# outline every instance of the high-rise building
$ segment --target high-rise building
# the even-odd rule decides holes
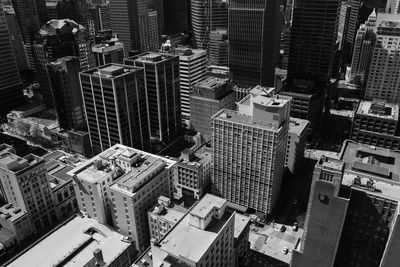
[[[96,62],[96,66],[100,66],[105,65],[111,63],[117,63],[121,64],[123,63],[124,55],[124,45],[116,38],[111,38],[110,40],[106,40],[96,44],[92,46],[92,52],[95,58]]]
[[[307,139],[309,132],[309,121],[297,118],[290,118],[287,149],[286,151],[285,166],[293,173],[295,173],[304,156],[305,147]]]
[[[49,106],[54,106],[54,99],[50,88],[48,74],[46,70],[46,64],[55,61],[59,58],[69,56],[76,56],[79,60],[81,70],[85,70],[94,67],[95,63],[91,50],[91,46],[84,28],[83,26],[76,23],[75,21],[67,19],[62,19],[60,20],[51,20],[45,23],[37,35],[34,45],[36,72],[37,79],[40,84],[40,93],[44,102]]]
[[[208,77],[203,81],[197,84],[197,85],[193,90],[190,97],[190,123],[194,130],[202,134],[206,140],[210,140],[212,136],[211,117],[220,110],[225,108],[231,110],[235,109],[236,96],[230,80],[216,77]]]
[[[63,57],[55,61],[51,62],[46,65],[50,86],[52,93],[58,121],[61,128],[67,130],[74,128],[81,128],[85,122],[85,118],[83,106],[82,94],[80,89],[79,74],[80,70],[79,59],[76,57]]]
[[[57,220],[55,212],[53,209],[53,202],[50,183],[46,177],[45,161],[40,157],[30,154],[22,158],[9,151],[2,146],[0,154],[0,166],[1,184],[0,189],[7,202],[11,203],[27,211],[30,219],[34,226],[36,231],[39,232],[46,230],[53,223]]]
[[[400,150],[400,139],[398,122],[399,118],[399,104],[392,104],[381,101],[373,100],[375,101],[361,101],[358,107],[355,111],[350,135],[350,139],[362,143],[395,150]]]
[[[342,50],[346,39],[348,27],[347,26],[349,22],[349,19],[351,11],[351,6],[349,2],[344,0],[341,4],[340,9],[339,21],[338,26],[337,40],[339,43],[339,50]]]
[[[94,27],[96,34],[101,30],[108,30],[112,29],[111,24],[110,13],[109,4],[105,4],[101,5],[95,5],[90,7],[89,10],[90,17],[94,24]]]
[[[209,35],[210,31],[220,28],[227,28],[228,24],[228,0],[190,0],[191,18],[191,22],[193,30],[194,39],[194,43],[197,48],[202,49],[208,49],[208,43]]]
[[[22,37],[27,53],[30,65],[31,68],[35,69],[35,64],[33,48],[33,44],[35,37],[35,35],[46,21],[48,21],[47,15],[46,4],[45,0],[11,0],[16,14]]]
[[[285,160],[289,123],[290,100],[264,93],[255,96],[250,94],[246,102],[239,104],[239,111],[221,110],[212,117],[212,126],[213,132],[212,143],[213,157],[211,185],[211,193],[221,196],[233,203],[268,215],[273,209],[279,195]]]
[[[398,180],[400,161],[399,153],[391,150],[374,147],[349,141],[345,141],[338,159],[323,157],[319,160],[315,168],[311,189],[305,224],[305,230],[301,250],[293,250],[292,267],[343,266],[378,266],[385,267],[396,266],[400,265],[400,260],[395,252],[399,249],[398,239],[400,232],[399,215],[400,187]]]
[[[148,52],[147,48],[153,47],[153,44],[157,43],[156,49],[158,49],[159,36],[154,33],[160,33],[162,18],[161,5],[161,1],[157,0],[137,0],[133,1],[129,0],[110,0],[109,3],[111,23],[111,26],[114,32],[118,34],[120,41],[124,44],[126,55],[131,51],[137,50],[135,51]]]
[[[388,0],[386,1],[386,5],[385,12],[383,13],[400,14],[400,1],[398,0]]]
[[[293,12],[293,17],[290,42],[288,70],[288,80],[298,79],[313,80],[321,82],[325,86],[331,75],[335,51],[336,36],[338,27],[338,21],[340,6],[340,0],[334,0],[321,1],[317,0],[310,0],[308,1],[296,1]]]
[[[68,173],[75,181],[75,190],[79,207],[82,212],[102,223],[107,223],[114,226],[119,232],[132,238],[137,250],[143,250],[150,245],[150,238],[147,212],[155,204],[160,195],[171,197],[173,190],[173,177],[177,175],[176,162],[168,159],[118,144],[111,147]]]
[[[367,21],[363,24],[362,24],[357,32],[356,38],[354,44],[354,48],[352,58],[351,67],[350,80],[356,83],[360,83],[364,85],[367,79],[372,58],[375,44],[376,40],[376,32],[374,28],[376,24],[377,16],[374,10],[369,16]]]
[[[272,0],[231,0],[229,6],[229,23],[228,27],[229,51],[229,64],[234,84],[243,88],[251,88],[257,85],[274,86],[275,70],[275,64],[278,62],[280,34],[280,27],[279,2]]]
[[[377,38],[369,71],[365,94],[365,98],[370,100],[377,99],[385,100],[392,103],[400,103],[400,77],[397,70],[400,66],[400,19],[396,21],[382,21],[377,27]]]
[[[181,113],[179,64],[179,57],[175,55],[155,53],[148,52],[124,59],[125,64],[134,66],[144,68],[146,89],[145,93],[147,98],[147,105],[149,117],[150,133],[151,137],[156,139],[166,144],[174,139],[180,134],[182,126]]]
[[[0,63],[0,93],[1,97],[0,104],[0,114],[6,115],[11,109],[17,106],[23,102],[23,98],[22,85],[17,66],[11,42],[6,19],[3,9],[0,3],[0,48],[1,52]]]
[[[211,31],[209,35],[209,51],[208,49],[209,57],[209,64],[211,65],[228,66],[228,59],[229,61],[228,52],[229,48],[228,41],[228,32],[226,28],[224,29],[219,29]]]
[[[105,150],[118,143],[141,149],[148,149],[150,141],[148,113],[147,112],[146,93],[143,69],[131,66],[127,66],[118,64],[109,64],[85,71],[80,73],[81,86],[90,139],[93,151],[93,155]]]
[[[181,102],[182,120],[190,120],[190,96],[191,92],[196,85],[200,82],[205,79],[206,75],[207,61],[207,54],[206,50],[194,49],[177,47],[174,51],[175,55],[179,55],[179,63],[180,85]]]
[[[185,33],[189,32],[190,24],[190,1],[186,0],[163,0],[163,7],[162,5],[163,12],[163,20],[164,18],[162,33],[163,34],[171,35],[180,33],[185,32]]]
[[[227,201],[221,198],[207,194],[180,220],[170,232],[151,246],[152,262],[152,266],[171,266],[175,265],[192,266],[235,266],[234,244],[235,220],[236,220],[235,213],[230,213],[227,209]]]

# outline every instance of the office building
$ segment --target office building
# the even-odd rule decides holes
[[[400,64],[400,58],[396,55],[400,52],[398,46],[400,43],[400,19],[397,18],[397,21],[382,21],[377,27],[377,38],[369,71],[365,94],[365,99],[371,100],[376,99],[386,100],[387,102],[396,103],[400,103],[400,93],[399,89],[400,85],[400,78],[397,72],[397,69]]]
[[[109,4],[111,24],[112,29],[118,34],[120,41],[124,44],[125,48],[126,56],[128,56],[130,51],[135,51],[147,52],[146,48],[151,47],[157,42],[155,49],[158,49],[159,36],[155,35],[160,33],[162,20],[161,1],[157,0],[144,0],[140,1],[118,0],[110,0]]]
[[[29,64],[28,59],[23,42],[21,33],[19,27],[16,14],[12,6],[7,6],[3,5],[4,10],[11,42],[14,53],[17,66],[19,71],[25,71],[29,69]]]
[[[47,20],[56,19],[60,18],[58,16],[57,9],[57,5],[59,2],[59,0],[45,0],[46,8]]]
[[[69,57],[64,57],[60,58],[56,61],[51,62],[46,65],[49,82],[53,98],[59,124],[62,129],[68,130],[72,128],[81,128],[85,123],[85,118],[83,106],[82,94],[80,88],[79,75],[80,69],[78,57]]]
[[[116,64],[109,64],[85,71],[80,73],[81,86],[91,145],[92,146],[93,154],[97,154],[105,150],[118,143],[142,149],[148,148],[150,143],[149,124],[147,109],[145,85],[143,69],[131,66]]]
[[[289,126],[288,141],[285,160],[285,165],[293,174],[296,171],[304,156],[305,147],[308,135],[309,135],[309,122],[306,120],[295,118],[290,118]]]
[[[170,197],[173,191],[173,177],[177,175],[176,162],[168,159],[125,146],[117,144],[106,150],[85,163],[70,171],[68,175],[72,176],[75,182],[74,186],[80,210],[90,218],[94,218],[101,223],[113,225],[120,233],[132,238],[137,250],[142,250],[150,245],[148,219],[147,213],[156,202],[160,195]]]
[[[377,16],[374,10],[369,16],[367,21],[363,24],[362,24],[357,32],[356,39],[355,39],[351,65],[350,80],[355,83],[359,83],[364,85],[367,80],[368,75],[371,62],[373,55],[374,48],[376,40],[376,32],[374,28],[376,24]]]
[[[46,4],[45,0],[11,0],[12,4],[14,8],[17,18],[24,45],[26,49],[29,61],[30,66],[33,70],[35,68],[35,64],[33,46],[35,35],[46,21],[48,21],[47,15]]]
[[[174,195],[175,199],[180,199],[183,197],[188,197],[199,200],[208,192],[210,185],[212,153],[211,149],[206,147],[206,144],[203,144],[202,146],[196,149],[188,149],[181,152],[181,156],[177,159],[178,176],[174,178]]]
[[[152,244],[151,248],[152,258],[152,266],[163,266],[179,264],[186,266],[234,266],[235,253],[234,246],[235,218],[235,213],[231,213],[227,211],[227,201],[221,198],[207,194],[179,221],[171,231],[160,240]]]
[[[400,261],[395,252],[399,247],[397,241],[399,233],[399,215],[398,206],[400,189],[398,179],[400,153],[386,149],[374,147],[350,141],[345,141],[338,160],[324,157],[320,159],[315,168],[305,226],[305,237],[300,251],[293,251],[292,266],[367,266],[399,266]],[[319,249],[322,245],[325,249]]]
[[[1,82],[0,87],[1,100],[0,103],[1,107],[0,110],[0,114],[4,115],[14,108],[23,103],[23,99],[22,84],[21,79],[19,75],[18,69],[8,29],[5,12],[3,11],[2,4],[0,4],[0,47],[2,55],[0,59],[0,78]]]
[[[342,1],[340,8],[339,20],[338,27],[337,40],[339,43],[339,49],[342,50],[345,42],[346,41],[347,31],[347,24],[349,21],[349,19],[351,11],[351,6],[349,2],[347,1]]]
[[[400,14],[400,1],[398,0],[388,0],[386,1],[386,5],[385,12],[383,13]]]
[[[259,0],[255,1],[251,0],[231,0],[229,6],[229,20],[228,27],[229,31],[228,35],[229,43],[229,67],[232,74],[233,82],[236,85],[243,88],[249,88],[257,85],[274,86],[275,69],[275,65],[278,61],[280,33],[280,27],[279,2],[271,0]]]
[[[159,196],[157,204],[148,212],[148,217],[150,236],[150,240],[154,241],[159,240],[179,221],[183,218],[187,211],[187,209],[183,207],[173,204],[169,198],[163,196]]]
[[[57,220],[56,215],[53,209],[54,205],[52,197],[50,182],[46,178],[46,174],[45,161],[40,157],[30,154],[22,158],[9,151],[6,147],[2,146],[2,150],[0,153],[0,164],[1,186],[2,194],[6,201],[15,205],[26,211],[34,227],[36,232],[41,232],[45,230]]]
[[[205,79],[206,75],[207,59],[207,54],[206,50],[194,49],[178,47],[174,50],[175,55],[179,55],[179,66],[180,84],[181,102],[182,120],[190,120],[190,95],[196,85],[200,82]]]
[[[90,18],[93,22],[94,23],[94,27],[96,34],[100,31],[104,30],[108,30],[112,29],[111,24],[110,13],[109,4],[96,4],[98,5],[94,5],[90,6],[89,10]]]
[[[229,5],[227,0],[190,0],[191,20],[191,24],[193,29],[193,33],[194,43],[197,49],[208,49],[208,43],[209,35],[210,31],[220,28],[227,28],[228,22],[228,5]]]
[[[211,31],[209,35],[209,48],[208,52],[209,64],[212,65],[224,66],[228,66],[228,59],[229,61],[228,52],[229,48],[228,37],[228,32],[226,28],[224,29],[219,29]]]
[[[210,140],[212,136],[211,117],[220,110],[225,108],[234,110],[236,98],[232,86],[230,79],[219,78],[210,76],[203,81],[197,84],[197,85],[192,92],[190,98],[190,122],[193,129],[203,135],[206,140]]]
[[[91,218],[76,216],[55,230],[11,261],[9,266],[55,266],[59,265],[76,266],[130,266],[135,257],[135,253],[134,244],[121,234]]]
[[[96,66],[100,66],[112,63],[117,63],[121,64],[123,63],[124,55],[124,45],[116,38],[111,38],[110,40],[106,40],[96,44],[92,46],[92,52],[95,58],[96,64]]]
[[[239,107],[239,111],[221,110],[212,117],[212,128],[213,132],[212,143],[213,157],[211,185],[211,193],[222,196],[230,202],[265,214],[271,213],[279,195],[285,159],[289,124],[290,100],[277,96],[270,96],[267,92],[254,96],[250,95]]]
[[[95,66],[94,59],[91,50],[90,42],[87,37],[85,28],[74,21],[67,19],[63,19],[61,20],[51,20],[44,24],[37,35],[33,46],[35,54],[36,73],[36,77],[40,85],[40,93],[44,102],[50,107],[54,107],[54,101],[51,89],[50,87],[46,64],[56,60],[62,57],[71,56],[78,57],[81,70],[85,70]]]
[[[166,144],[175,139],[180,134],[182,126],[181,113],[180,87],[179,64],[179,57],[175,55],[164,54],[148,52],[135,56],[124,59],[124,64],[136,66],[144,69],[145,74],[147,105],[149,117],[150,133],[151,137]]]
[[[251,223],[250,218],[245,216],[238,213],[235,213],[235,222],[234,241],[234,245],[235,253],[234,251],[235,259],[235,266],[239,267],[243,265],[244,259],[248,256],[249,248],[249,241],[250,225]]]
[[[351,130],[350,139],[362,143],[389,149],[400,150],[400,136],[398,132],[399,108],[398,104],[385,103],[384,101],[378,101],[361,101],[354,115],[354,117]]]
[[[26,211],[10,203],[0,207],[0,242],[2,245],[0,251],[5,252],[14,248],[18,246],[23,246],[23,242],[34,234],[35,230]]]

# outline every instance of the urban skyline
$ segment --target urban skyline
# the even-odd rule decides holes
[[[399,241],[400,161],[400,1],[310,0],[0,0],[0,266],[90,266],[142,267],[146,266],[247,267],[289,266],[294,267],[400,267]]]

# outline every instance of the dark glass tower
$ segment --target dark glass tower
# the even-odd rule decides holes
[[[17,66],[13,50],[11,44],[10,39],[10,35],[8,30],[6,18],[4,13],[2,4],[0,3],[0,70],[0,114],[4,115],[13,108],[17,106],[23,101],[22,85]]]
[[[271,0],[231,0],[229,8],[229,65],[233,78],[234,84],[240,87],[248,88],[258,85],[274,86],[274,79],[275,65],[279,51],[280,28],[279,5],[279,1]]]
[[[162,18],[161,5],[161,1],[157,0],[110,0],[109,3],[111,23],[111,26],[114,32],[119,35],[119,39],[124,45],[126,54],[133,50],[139,50],[143,52],[147,51],[147,47],[153,47],[147,42],[154,43],[159,43],[159,38],[158,34],[160,31]],[[158,12],[154,18],[154,11]],[[158,23],[153,23],[154,19],[156,19]],[[157,30],[157,38],[154,37]],[[147,36],[153,36],[150,40]]]

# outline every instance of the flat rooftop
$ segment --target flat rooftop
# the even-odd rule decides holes
[[[122,235],[108,227],[101,224],[93,219],[77,216],[66,224],[59,228],[9,264],[8,266],[13,267],[29,266],[33,267],[52,266],[56,266],[64,260],[68,260],[61,266],[83,266],[93,258],[93,251],[98,248],[102,250],[105,264],[110,264],[115,258],[129,247],[131,244],[121,241]],[[95,229],[92,233],[86,232],[91,229]]]
[[[228,79],[215,77],[209,76],[204,80],[199,82],[198,85],[199,87],[211,90],[211,89],[215,89],[225,85],[229,80]]]
[[[179,206],[175,205],[171,207],[164,207],[162,211],[162,212],[157,213],[156,211],[156,207],[161,206],[158,204],[150,211],[149,212],[155,216],[159,217],[159,218],[170,222],[177,223],[186,213],[186,209],[183,208]]]
[[[281,232],[280,230],[281,224],[274,224],[272,225],[268,225],[262,228],[251,228],[249,236],[250,245],[250,249],[271,257],[279,260],[286,263],[290,263],[292,257],[292,253],[293,249],[296,249],[299,244],[303,233],[303,229],[299,228],[297,232],[293,231],[292,226],[286,226],[286,232]],[[285,247],[288,248],[288,253],[284,255],[283,250]]]
[[[143,69],[138,67],[125,65],[121,64],[112,63],[106,65],[90,69],[86,71],[81,72],[81,74],[85,74],[99,76],[111,79],[115,79],[126,75],[133,72],[141,71]]]
[[[32,154],[30,154],[24,157],[19,157],[18,155],[5,151],[7,152],[0,152],[0,168],[1,168],[12,171],[13,172],[17,172],[22,170],[39,162],[43,160],[42,158]]]
[[[378,106],[379,110],[375,109],[374,110],[374,102],[372,101],[361,101],[357,109],[356,114],[364,115],[381,118],[395,120],[397,121],[399,118],[399,105],[397,104],[388,103],[382,102],[375,106]]]
[[[10,203],[0,207],[0,217],[3,217],[1,218],[6,219],[11,222],[16,221],[22,217],[26,216],[27,212],[18,207],[14,206],[14,205]]]
[[[399,183],[400,167],[400,153],[398,152],[383,148],[363,144],[348,140],[346,140],[343,145],[339,158],[344,162],[345,170],[352,171],[352,173],[357,173],[363,176],[367,175],[374,178],[383,179],[382,181]]]
[[[206,194],[195,206],[190,212],[190,214],[201,218],[205,218],[205,216],[209,214],[214,208],[218,208],[219,209],[226,205],[227,201],[224,199],[211,194]]]
[[[225,225],[233,214],[226,212],[225,213],[220,220],[213,219],[205,230],[200,229],[191,225],[189,222],[189,214],[186,215],[164,238],[158,243],[160,248],[164,251],[178,258],[183,257],[194,262],[198,262],[209,248]]]
[[[124,61],[137,61],[151,63],[159,63],[170,59],[175,57],[178,58],[178,56],[177,55],[161,53],[151,52],[146,52],[135,56],[129,57],[124,59]]]
[[[328,157],[326,156],[322,156],[320,160],[319,160],[317,164],[321,165],[320,166],[332,169],[339,171],[343,170],[344,164],[342,161],[335,158]]]
[[[310,122],[308,120],[291,117],[290,116],[289,129],[289,133],[295,134],[299,136],[300,136],[305,133],[305,132],[309,126]]]
[[[234,234],[234,238],[238,238],[243,231],[244,231],[246,227],[249,223],[250,222],[250,218],[246,216],[242,215],[238,213],[235,213],[235,217]]]

